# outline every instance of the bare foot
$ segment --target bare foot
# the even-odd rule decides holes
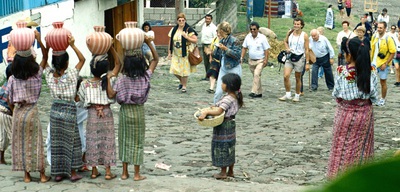
[[[70,177],[70,180],[71,182],[75,182],[83,178],[83,176],[76,174],[75,175]]]
[[[122,174],[121,176],[121,180],[125,180],[129,178],[129,174]]]
[[[138,181],[146,179],[148,177],[142,176],[136,177],[135,175],[134,180],[134,181]]]
[[[29,173],[30,172],[25,172],[24,181],[26,183],[32,182],[31,181],[31,177]]]
[[[229,177],[234,177],[234,173],[233,172],[231,173],[228,172],[227,175]]]
[[[49,176],[41,176],[40,181],[41,183],[45,183],[49,181],[50,179],[51,181],[51,177]]]
[[[217,174],[215,174],[212,176],[216,179],[226,179],[227,177],[226,173],[225,175],[223,175],[220,173]]]

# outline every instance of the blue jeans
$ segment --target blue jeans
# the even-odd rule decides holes
[[[322,67],[325,74],[325,79],[328,89],[333,89],[334,87],[334,80],[332,70],[332,68],[329,60],[330,60],[329,54],[326,55],[320,58],[317,58],[316,62],[312,65],[312,77],[311,88],[312,90],[316,90],[318,87],[318,76],[319,68]]]
[[[220,100],[223,94],[222,85],[222,77],[229,73],[233,73],[238,74],[241,78],[242,76],[242,69],[241,64],[240,64],[235,67],[231,69],[229,69],[225,68],[224,63],[224,58],[222,58],[221,61],[221,66],[218,77],[215,94],[214,95],[214,104]]]

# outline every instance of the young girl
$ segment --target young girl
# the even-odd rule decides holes
[[[119,117],[119,125],[118,129],[119,137],[119,158],[123,163],[123,171],[121,177],[122,180],[129,178],[128,167],[128,163],[134,164],[135,173],[134,178],[135,181],[146,179],[146,177],[140,175],[140,165],[143,164],[144,149],[145,127],[144,104],[147,100],[150,88],[150,79],[158,63],[158,54],[152,44],[150,39],[146,37],[145,42],[149,47],[152,53],[153,57],[149,66],[147,64],[145,59],[142,54],[130,55],[126,55],[124,61],[124,66],[122,71],[123,75],[118,78],[114,87],[111,87],[110,78],[116,74],[109,74],[107,92],[110,99],[116,97],[118,103],[121,105]]]
[[[0,164],[6,164],[6,162],[4,158],[4,153],[7,148],[8,148],[11,138],[12,113],[10,108],[7,102],[8,96],[6,93],[7,87],[7,82],[9,78],[12,74],[11,73],[11,64],[7,66],[6,71],[6,80],[3,85],[0,89]]]
[[[105,180],[110,180],[116,178],[116,175],[112,174],[110,167],[116,165],[116,147],[115,142],[114,121],[112,112],[109,105],[115,101],[110,99],[109,99],[106,92],[107,84],[107,73],[109,69],[109,62],[107,59],[107,55],[97,55],[93,57],[90,65],[91,71],[94,77],[92,79],[84,80],[81,84],[78,94],[80,99],[88,109],[88,114],[86,130],[86,142],[87,148],[86,155],[87,165],[92,167],[92,171],[91,178],[94,179],[101,175],[98,171],[96,165],[104,165],[106,168]],[[115,66],[113,70],[113,74],[118,74],[120,66],[117,54],[113,46],[111,49],[112,54],[115,59]]]
[[[224,179],[228,177],[226,176],[234,177],[233,169],[235,161],[235,154],[236,132],[235,116],[238,112],[239,108],[243,106],[243,97],[240,91],[241,81],[240,75],[229,73],[222,77],[222,90],[227,93],[227,94],[220,99],[216,104],[217,110],[208,110],[202,112],[198,119],[203,120],[208,115],[216,116],[221,114],[225,110],[225,114],[223,123],[213,128],[212,149],[212,164],[217,167],[221,167],[220,173],[214,174],[213,177],[217,179]],[[227,167],[229,167],[229,171],[227,173]]]
[[[25,171],[24,182],[29,183],[31,180],[30,171],[40,171],[40,182],[45,183],[51,179],[45,175],[45,163],[42,131],[40,123],[38,108],[36,104],[38,100],[41,90],[43,69],[47,63],[48,53],[48,49],[42,43],[39,32],[35,31],[35,37],[40,45],[43,56],[40,66],[36,62],[33,57],[30,50],[24,51],[18,51],[13,61],[11,68],[13,76],[11,76],[8,82],[6,94],[9,96],[8,101],[10,108],[13,112],[12,129],[12,151],[13,171]]]
[[[70,176],[70,181],[75,181],[79,180],[83,177],[79,175],[74,171],[82,166],[82,160],[81,143],[78,129],[76,125],[77,119],[77,109],[75,103],[75,97],[77,92],[76,88],[80,70],[83,66],[85,62],[85,58],[79,50],[74,44],[75,40],[71,35],[67,41],[78,57],[79,61],[73,69],[68,69],[69,61],[69,56],[67,52],[57,55],[53,54],[52,61],[53,68],[46,66],[45,71],[46,80],[49,87],[53,102],[50,113],[50,132],[51,154],[51,175],[55,176],[55,181],[58,182],[62,180],[65,175]]]

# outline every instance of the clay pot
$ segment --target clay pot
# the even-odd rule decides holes
[[[27,22],[23,21],[20,21],[16,23],[17,28],[11,31],[10,34],[9,38],[17,51],[24,51],[29,50],[34,42],[35,38],[34,30],[27,28]]]
[[[138,28],[136,28],[137,22],[136,22],[128,21],[130,22],[125,22],[125,24],[126,28],[122,29],[116,36],[116,39],[120,42],[122,46],[125,50],[129,50],[141,48],[141,47],[144,42],[145,33],[140,29]]]
[[[105,26],[94,26],[94,28],[95,32],[92,33],[86,37],[86,43],[88,48],[94,56],[95,55],[102,55],[107,53],[110,48],[112,44],[112,39],[113,39],[109,34],[105,32]]]
[[[71,35],[71,32],[63,27],[64,22],[55,22],[52,24],[54,28],[46,35],[45,40],[49,46],[53,49],[53,53],[55,51],[65,51],[68,47],[69,45],[68,40],[68,36]]]

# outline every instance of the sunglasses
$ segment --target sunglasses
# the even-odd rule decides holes
[[[397,28],[392,28],[390,29],[395,30]]]
[[[251,31],[256,31],[258,29],[254,28],[250,28]]]

